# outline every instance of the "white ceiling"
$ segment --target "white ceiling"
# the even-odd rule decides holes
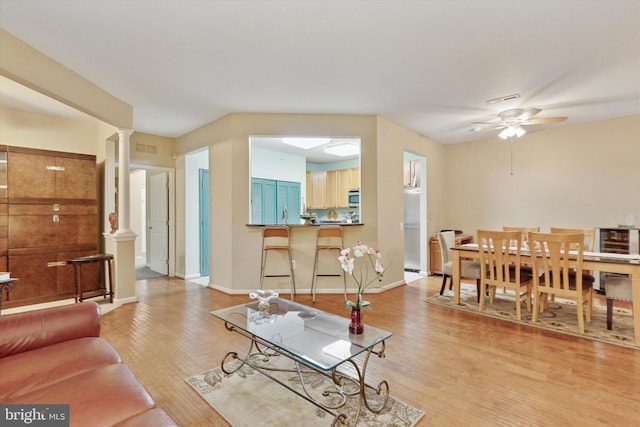
[[[568,121],[544,127],[567,125],[640,113],[640,1],[490,1],[258,1],[132,0],[92,1],[68,0],[46,1],[0,0],[0,26],[134,107],[134,130],[172,137],[179,136],[231,112],[264,112],[378,114],[442,143],[457,143],[497,136],[497,130],[472,132],[474,121],[497,121],[497,114],[504,109],[535,107],[545,109],[536,117],[569,116]],[[23,109],[45,107],[38,101],[30,103],[4,91],[12,86],[5,80],[0,81],[1,105]],[[516,93],[520,94],[519,100],[490,105],[486,100]]]

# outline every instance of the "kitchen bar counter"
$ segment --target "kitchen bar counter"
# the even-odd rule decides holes
[[[287,224],[290,228],[290,238],[292,259],[294,263],[294,271],[297,293],[309,293],[311,288],[317,241],[317,233],[321,225],[338,225],[343,229],[345,247],[353,247],[358,241],[363,240],[363,235],[366,231],[362,223],[319,223],[313,224]],[[253,260],[253,266],[256,270],[256,278],[260,273],[260,250],[262,243],[262,232],[265,226],[272,224],[246,224],[247,237],[254,240],[256,254]],[[341,277],[322,277],[316,284],[318,293],[342,293],[344,289],[344,283]],[[335,253],[331,256],[323,256],[319,258],[317,269],[325,274],[341,273],[338,258],[339,254]],[[288,293],[290,288],[289,277],[265,279],[265,289],[272,289],[277,292]],[[286,256],[273,256],[269,261],[269,268],[277,272],[288,271],[288,266],[286,262]],[[348,289],[349,294],[354,289]],[[273,224],[276,226],[285,224]]]
[[[361,223],[353,223],[331,222],[316,222],[318,223],[304,224],[305,223],[297,224],[245,224],[249,227],[254,227],[275,226],[279,226],[286,225],[290,227],[315,227],[323,225],[329,225],[352,226],[361,226],[365,224]]]

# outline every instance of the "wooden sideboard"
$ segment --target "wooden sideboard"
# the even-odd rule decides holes
[[[74,267],[68,263],[68,259],[95,254],[98,250],[98,202],[96,156],[19,147],[0,146],[0,269],[19,279],[21,284],[5,295],[3,304],[6,308],[75,297],[75,276]],[[93,265],[83,267],[83,288],[90,290],[98,288],[98,268]]]
[[[441,254],[441,250],[437,235],[429,238],[429,245],[430,261],[429,266],[431,275],[438,274],[442,274]],[[457,234],[455,241],[456,245],[459,245],[473,242],[473,235],[463,234]]]

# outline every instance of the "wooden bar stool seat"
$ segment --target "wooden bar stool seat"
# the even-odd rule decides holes
[[[260,284],[260,289],[263,289],[264,278],[269,277],[289,277],[291,286],[291,299],[293,300],[296,292],[295,283],[292,254],[291,253],[290,228],[287,226],[265,226],[263,229]],[[285,254],[288,260],[289,270],[288,274],[265,274],[268,255],[271,252],[280,252]]]
[[[314,263],[311,288],[312,300],[315,303],[316,283],[316,277],[338,277],[342,276],[343,280],[344,294],[345,302],[347,301],[346,282],[346,278],[344,270],[340,266],[338,259],[340,252],[344,247],[343,234],[343,230],[341,226],[337,225],[325,225],[318,228]],[[340,272],[323,274],[318,274],[318,261],[321,251],[333,252],[335,256],[335,265]]]

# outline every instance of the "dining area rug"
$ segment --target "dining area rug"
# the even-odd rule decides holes
[[[581,334],[578,330],[576,302],[572,300],[556,298],[555,301],[550,301],[546,310],[538,316],[538,321],[533,323],[531,313],[526,311],[525,299],[521,302],[522,320],[517,320],[515,304],[515,294],[509,291],[497,290],[494,303],[490,305],[488,297],[483,311],[478,310],[476,284],[461,283],[460,305],[453,304],[453,294],[452,290],[446,290],[442,295],[436,294],[427,298],[426,302],[446,307],[535,327],[571,335],[619,345],[640,350],[640,345],[634,342],[634,335],[632,311],[626,308],[620,308],[614,303],[612,330],[606,330],[606,306],[601,306],[594,303],[591,322],[585,322],[585,333]]]
[[[185,380],[207,403],[234,427],[273,426],[293,425],[303,427],[331,426],[334,420],[333,416],[247,365],[227,376],[219,367],[208,370]],[[382,426],[413,427],[424,415],[423,411],[393,397],[389,396],[386,406],[379,415],[368,411],[364,404],[357,426]],[[311,395],[320,397],[325,390],[332,390],[333,382],[325,376],[315,372],[303,373],[303,379]],[[290,372],[273,372],[279,379],[302,393],[302,388],[297,374]],[[338,412],[347,414],[351,421],[357,409],[357,398],[349,395],[345,407]],[[375,408],[380,404],[381,397],[372,391],[367,394],[370,405]]]

